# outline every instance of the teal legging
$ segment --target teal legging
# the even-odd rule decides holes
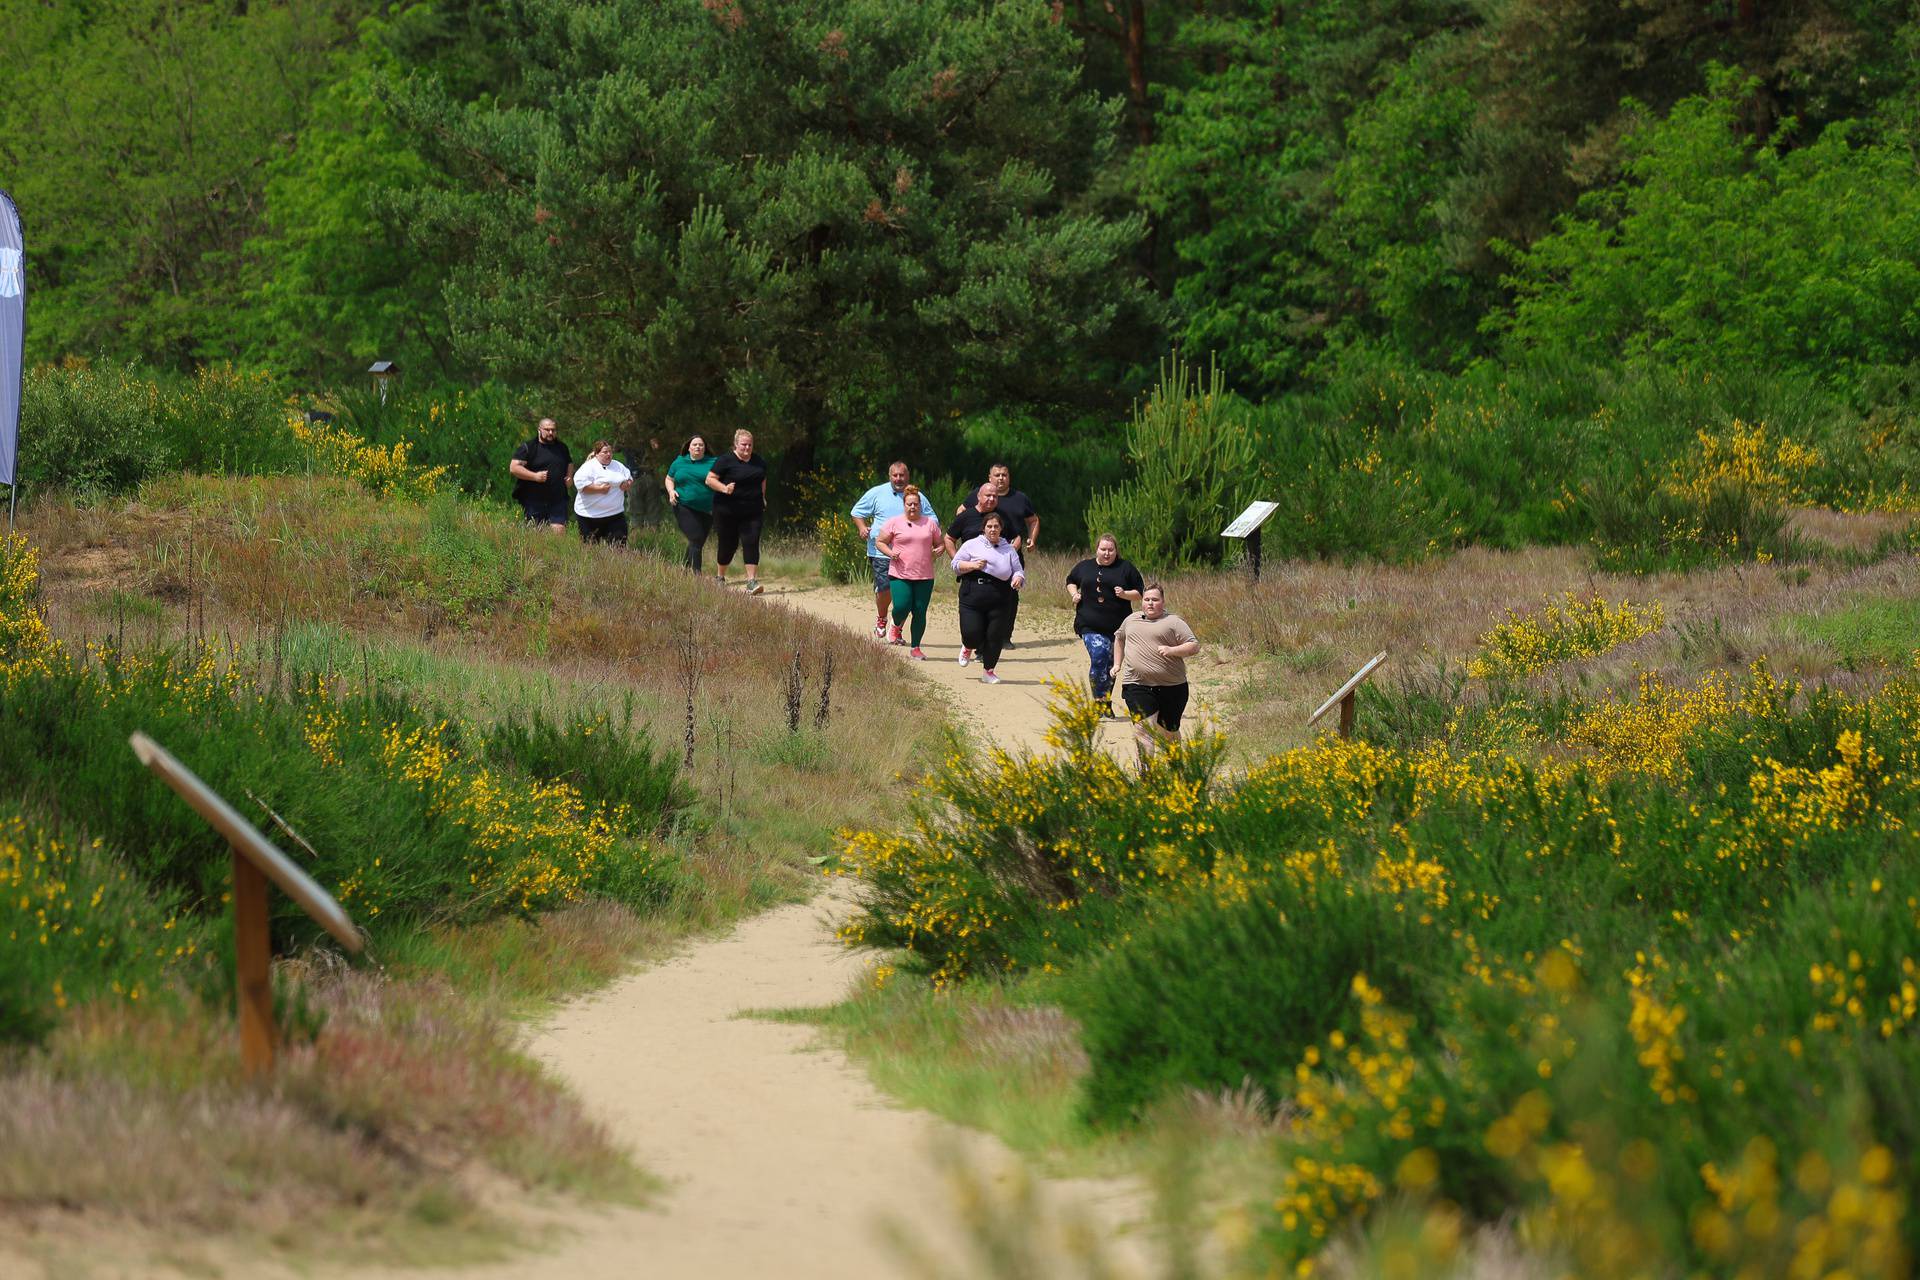
[[[925,633],[928,610],[934,585],[934,580],[907,580],[891,576],[889,583],[892,601],[892,620],[895,627],[901,626],[911,612],[912,620],[910,639],[912,647],[919,647]]]

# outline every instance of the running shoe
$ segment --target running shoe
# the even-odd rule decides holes
[[[973,656],[973,651],[969,648],[962,647],[957,661],[959,666],[964,667],[969,665]]]
[[[910,658],[917,660],[925,660],[926,656],[920,647],[914,646],[910,651]]]
[[[873,629],[873,639],[885,641],[887,632],[885,620],[877,620]]]
[[[988,684],[997,684],[1001,682],[1000,678],[991,670],[987,670],[981,677],[982,682]]]
[[[750,580],[746,587],[746,593],[750,595],[757,595],[762,594],[764,589],[758,580]]]
[[[894,625],[891,629],[890,640],[891,644],[897,646],[904,646],[907,642],[902,632],[902,628],[898,625]]]

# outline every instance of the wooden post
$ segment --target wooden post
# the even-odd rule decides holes
[[[134,732],[129,741],[137,759],[179,795],[228,841],[232,854],[232,886],[238,1015],[243,1070],[252,1079],[266,1075],[274,1065],[277,1039],[272,1005],[269,882],[277,885],[350,953],[362,951],[364,940],[338,902],[195,775],[144,733]]]
[[[1257,583],[1260,577],[1261,559],[1261,545],[1262,530],[1256,527],[1247,538],[1246,545],[1251,571],[1252,580]]]
[[[1311,727],[1337,706],[1339,710],[1338,733],[1344,739],[1350,739],[1354,732],[1357,704],[1357,693],[1360,686],[1386,659],[1387,653],[1382,651],[1366,662],[1307,719],[1307,726]]]
[[[260,1077],[270,1072],[274,1064],[276,1046],[270,966],[271,950],[267,877],[237,847],[232,853],[234,930],[238,1011],[242,1066],[248,1077]]]

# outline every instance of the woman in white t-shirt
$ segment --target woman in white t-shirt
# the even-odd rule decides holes
[[[625,546],[627,539],[626,496],[633,482],[632,474],[625,465],[613,459],[613,448],[610,442],[602,440],[595,443],[588,460],[575,471],[573,481],[576,490],[574,509],[583,542],[605,542]]]

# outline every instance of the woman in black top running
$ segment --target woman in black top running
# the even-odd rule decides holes
[[[723,584],[736,549],[740,549],[746,568],[746,592],[757,596],[763,589],[757,579],[761,533],[765,507],[766,466],[754,455],[754,433],[743,429],[735,431],[732,452],[719,458],[707,475],[704,484],[715,492],[713,516],[719,581]]]
[[[1095,700],[1105,705],[1110,702],[1113,685],[1113,636],[1132,611],[1132,602],[1141,599],[1145,584],[1137,568],[1118,556],[1117,541],[1112,534],[1103,534],[1096,543],[1095,555],[1078,563],[1067,577],[1068,592],[1075,605],[1074,627],[1088,652],[1090,683]]]

